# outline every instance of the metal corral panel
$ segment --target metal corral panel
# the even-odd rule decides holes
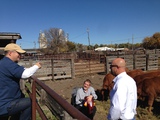
[[[103,63],[101,63],[98,61],[91,61],[87,60],[89,61],[83,61],[85,62],[82,61],[78,63],[76,63],[74,64],[75,68],[75,75],[81,75],[93,73],[98,73],[105,72],[105,68]]]
[[[126,55],[122,56],[119,57],[123,58],[126,62],[126,66],[129,70],[133,70],[133,55]]]
[[[135,61],[134,59],[135,63],[135,69],[141,69],[146,71],[146,55],[144,54],[142,55],[135,55]]]
[[[146,50],[146,54],[155,54],[156,49],[155,51],[155,49],[151,50]]]
[[[51,60],[43,60],[39,61],[42,63],[42,68],[37,71],[34,75],[38,77],[40,80],[42,76],[43,81],[44,79],[48,79],[52,78],[52,72],[54,73],[54,79],[68,78],[72,77],[71,74],[71,60],[53,60],[53,65],[51,64]],[[25,67],[29,67],[35,64],[36,64],[37,61],[33,60],[29,60],[31,61],[23,61],[19,62],[19,64],[24,66]],[[52,66],[55,68],[53,70],[55,71],[52,71]]]
[[[148,64],[147,68],[148,66],[148,70],[157,70],[158,68],[158,55],[156,54],[149,54],[148,57]]]
[[[133,55],[120,55],[119,57],[125,59],[126,63],[126,67],[130,70],[133,70]],[[107,56],[106,59],[106,69],[107,73],[110,72],[110,65],[112,61],[116,58],[117,58],[117,56]]]
[[[116,57],[117,59],[117,56],[106,56],[106,73],[109,73],[110,71],[110,66],[112,62]]]

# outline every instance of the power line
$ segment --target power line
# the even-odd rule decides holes
[[[75,39],[87,33],[85,32],[72,38],[69,40]]]
[[[132,41],[133,38],[131,36],[130,38],[126,38],[117,40],[111,40],[111,44],[113,42],[117,42],[118,40],[118,42],[127,40],[127,41],[131,39]],[[146,36],[142,37],[134,37],[134,39],[136,39],[145,38]]]

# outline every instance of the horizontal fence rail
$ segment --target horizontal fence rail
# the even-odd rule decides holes
[[[46,60],[42,60],[38,62],[41,62],[42,64],[42,68],[38,70],[35,74],[39,79],[40,80],[55,80],[69,78],[75,78],[75,76],[87,74],[98,73],[105,72],[105,67],[104,63],[100,63],[100,61],[90,60],[82,60],[78,61],[78,62],[73,59],[67,59],[59,60],[50,59]],[[30,67],[36,63],[37,61],[33,60],[29,60],[27,61],[21,60],[19,63],[19,65],[21,65],[27,68],[28,67]]]
[[[91,120],[83,114],[77,109],[65,100],[55,92],[49,87],[46,85],[41,81],[34,76],[32,76],[31,79],[33,80],[32,83],[32,94],[31,92],[32,96],[31,95],[32,103],[32,120],[36,120],[36,110],[37,108],[40,109],[37,104],[36,99],[36,91],[38,88],[36,87],[40,86],[50,97],[51,100],[52,98],[52,102],[49,103],[51,107],[50,106],[50,111],[51,111],[53,115],[56,115],[52,111],[51,109],[57,109],[52,107],[55,107],[53,106],[51,105],[56,103],[53,103],[53,101],[57,103],[61,109],[67,112],[70,117],[71,118],[67,117],[67,119],[66,119],[65,112],[64,115],[61,115],[61,118],[58,119],[62,120],[74,120],[72,119],[77,120],[75,119],[80,120]],[[42,115],[40,115],[42,119],[42,120],[46,120],[46,117],[44,116],[42,111],[38,112]],[[61,112],[63,112],[62,110]]]

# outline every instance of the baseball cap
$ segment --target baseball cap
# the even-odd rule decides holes
[[[4,49],[4,51],[14,51],[14,50],[18,52],[19,53],[23,53],[27,52],[22,49],[21,48],[20,46],[14,43],[9,43],[11,44],[7,44]]]

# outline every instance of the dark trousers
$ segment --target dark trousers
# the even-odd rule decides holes
[[[8,109],[8,115],[11,116],[11,120],[30,120],[31,118],[31,102],[30,98],[23,98],[15,100],[10,103],[10,107]]]
[[[92,120],[93,120],[94,117],[96,112],[96,107],[94,106],[91,114],[89,114],[88,109],[89,108],[82,106],[84,107],[78,106],[76,106],[76,108],[89,118]]]

